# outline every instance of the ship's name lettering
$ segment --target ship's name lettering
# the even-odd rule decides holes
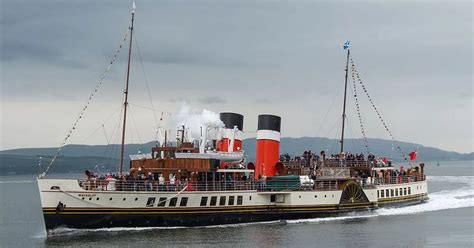
[[[97,195],[95,194],[80,194],[77,196],[82,197],[94,197]]]

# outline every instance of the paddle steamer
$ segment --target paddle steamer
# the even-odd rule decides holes
[[[86,179],[51,179],[41,175],[37,180],[39,188],[42,209],[47,230],[61,227],[80,228],[200,226],[336,216],[351,212],[372,210],[381,207],[422,203],[427,199],[427,186],[423,164],[397,172],[388,159],[378,160],[373,155],[365,159],[363,155],[356,158],[343,151],[344,137],[344,127],[342,128],[341,153],[336,156],[326,156],[323,152],[317,155],[309,152],[298,159],[289,159],[285,156],[280,156],[280,139],[281,117],[264,113],[258,116],[255,162],[248,162],[242,149],[244,117],[237,113],[220,113],[222,136],[208,140],[208,127],[204,126],[199,141],[186,140],[184,125],[180,137],[173,143],[166,141],[152,148],[150,153],[131,155],[127,173],[123,172],[128,88],[134,14],[133,9],[130,28],[129,57],[125,96],[120,170],[116,175],[97,176],[86,170]],[[346,81],[344,86],[347,90],[347,76],[349,69],[349,50],[347,50]],[[345,97],[344,98],[343,120],[345,116]]]

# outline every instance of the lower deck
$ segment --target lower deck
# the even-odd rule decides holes
[[[64,226],[75,228],[128,227],[184,226],[217,225],[239,223],[336,216],[350,212],[374,209],[380,206],[387,206],[394,203],[419,203],[427,199],[427,191],[426,182],[419,182],[363,188],[358,183],[351,181],[343,185],[339,189],[310,191],[267,191],[263,192],[254,190],[232,191],[188,191],[184,190],[171,192],[129,191],[87,191],[79,187],[76,180],[40,179],[38,182],[45,221],[48,229]]]

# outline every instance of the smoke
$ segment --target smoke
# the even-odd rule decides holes
[[[178,112],[174,118],[174,123],[176,128],[180,129],[183,124],[186,128],[186,136],[189,141],[194,140],[198,140],[201,135],[201,127],[203,126],[208,128],[208,137],[217,138],[220,134],[221,130],[224,126],[224,123],[220,119],[218,114],[209,110],[203,109],[201,112],[197,109],[192,109],[186,102],[182,102],[180,108]]]

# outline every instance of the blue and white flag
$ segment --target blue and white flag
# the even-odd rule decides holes
[[[344,45],[343,46],[344,50],[345,50],[349,49],[350,45],[350,41],[345,41]]]

